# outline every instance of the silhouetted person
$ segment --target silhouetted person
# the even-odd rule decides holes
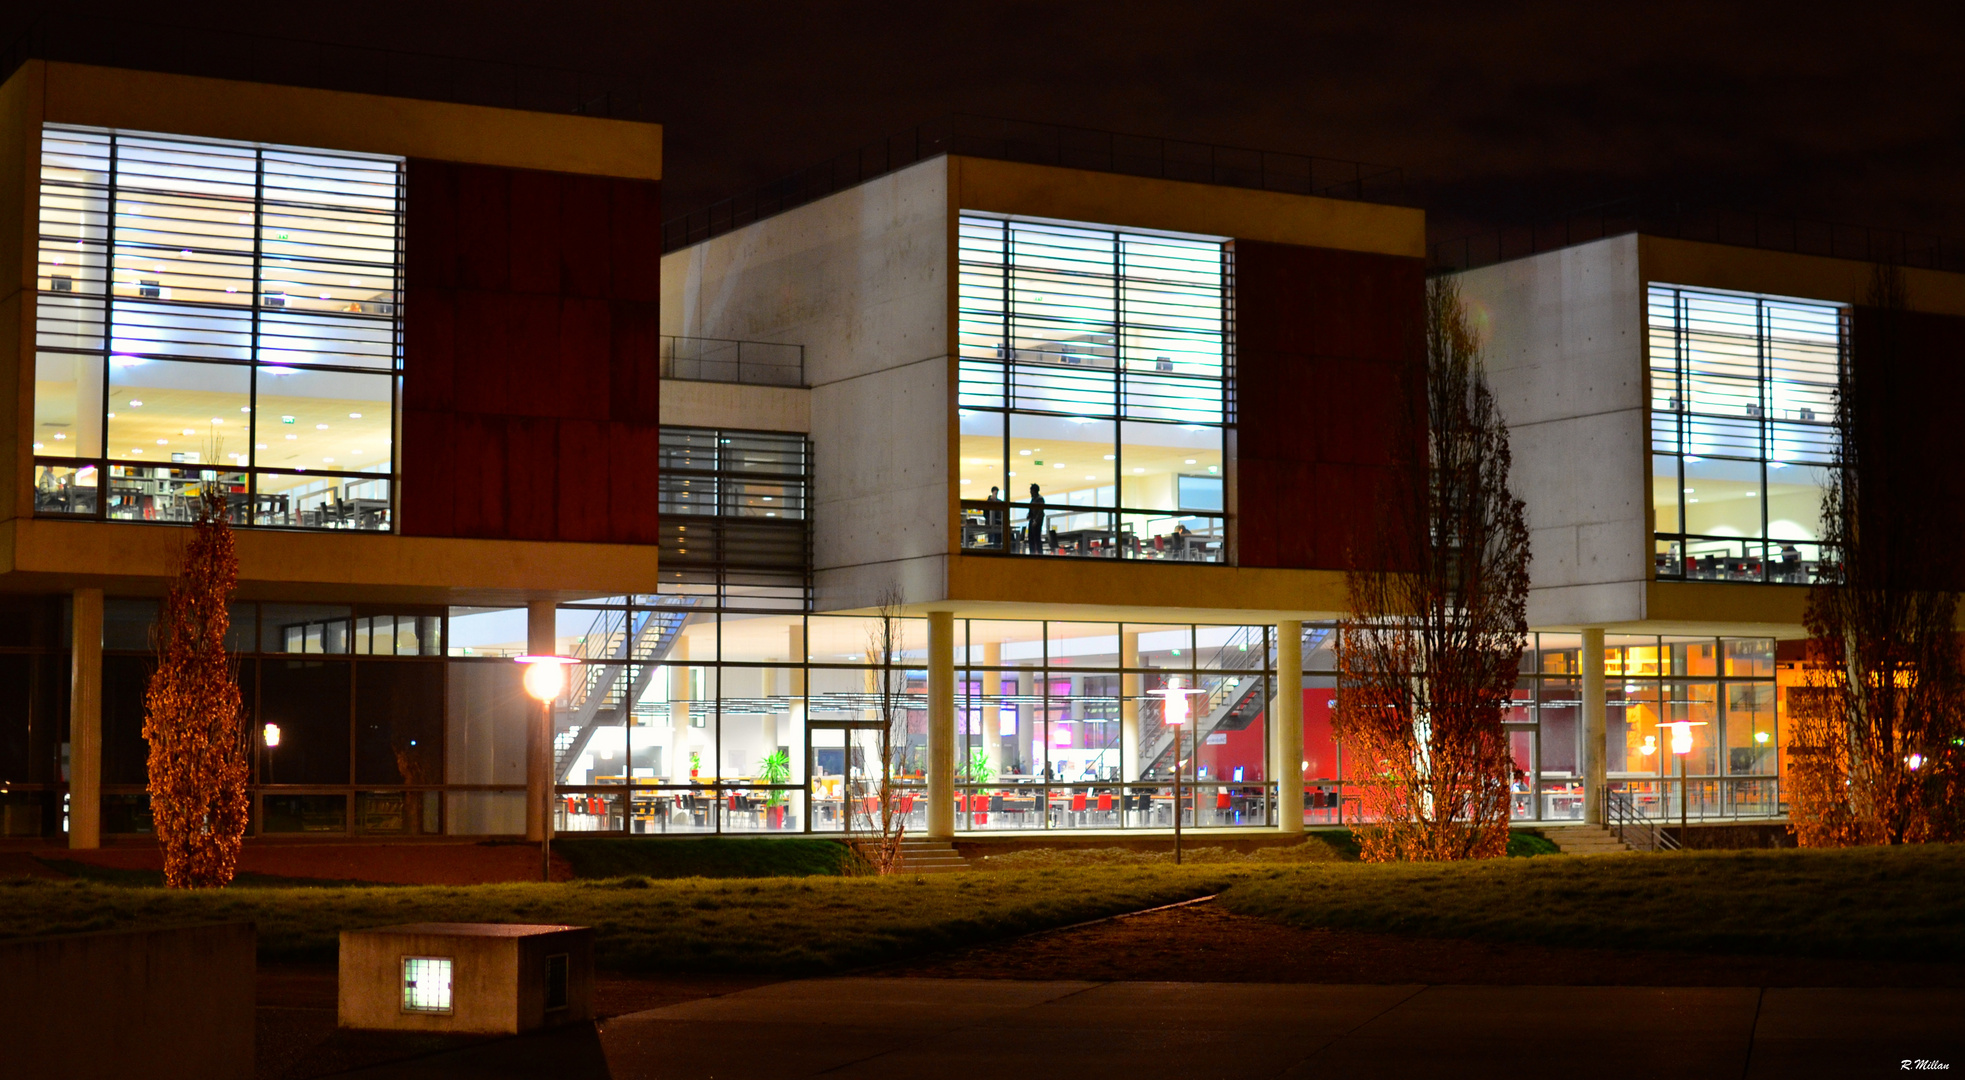
[[[1005,546],[1003,534],[1004,516],[1001,509],[1002,503],[998,486],[991,486],[987,500],[988,506],[985,512],[985,524],[988,530],[988,545],[1000,549]]]
[[[1040,493],[1040,486],[1033,482],[1029,488],[1030,496],[1026,531],[1027,549],[1030,554],[1042,554],[1044,550],[1043,542],[1045,511],[1046,503]]]

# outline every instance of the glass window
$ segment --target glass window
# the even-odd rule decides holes
[[[1226,245],[1216,239],[1151,235],[1054,222],[1038,222],[965,214],[960,221],[960,442],[957,479],[962,498],[963,546],[1024,554],[1223,561],[1223,526]],[[1009,507],[989,505],[992,487]]]
[[[35,453],[49,459],[95,459],[87,468],[42,471],[37,512],[161,521],[185,520],[176,512],[157,513],[156,499],[186,494],[140,485],[95,498],[96,461],[114,478],[167,463],[226,467],[146,480],[178,479],[187,490],[216,478],[234,494],[236,524],[387,531],[392,526],[393,416],[400,333],[397,293],[401,261],[400,159],[50,125],[43,128],[40,275],[38,283]]]
[[[351,730],[351,664],[336,660],[270,660],[261,662],[260,722],[277,724],[281,731],[280,746],[265,753],[262,783],[341,785],[350,783]]]
[[[1822,558],[1820,505],[1827,467],[1835,450],[1834,393],[1845,340],[1845,309],[1837,305],[1653,285],[1648,291],[1648,327],[1652,388],[1652,463],[1657,577],[1695,580],[1808,584]]]

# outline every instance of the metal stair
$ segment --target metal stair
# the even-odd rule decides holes
[[[1269,706],[1261,697],[1263,682],[1260,672],[1264,666],[1263,628],[1246,627],[1217,649],[1209,667],[1201,672],[1203,679],[1212,674],[1225,675],[1204,700],[1205,710],[1196,708],[1192,732],[1181,735],[1184,750],[1201,744],[1210,732],[1243,729]],[[1175,735],[1163,722],[1163,704],[1158,698],[1140,702],[1141,744],[1147,748],[1141,759],[1142,776],[1154,769],[1172,770],[1170,758]],[[1303,637],[1304,656],[1315,650],[1332,631],[1327,628],[1306,628]]]
[[[577,665],[576,683],[569,689],[566,706],[554,709],[555,783],[564,783],[572,766],[580,759],[597,728],[624,725],[635,701],[639,700],[686,627],[697,598],[688,596],[675,606],[629,611],[602,611],[574,649],[576,658],[614,661],[609,663]]]

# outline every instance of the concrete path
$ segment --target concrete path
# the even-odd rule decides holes
[[[1617,1075],[1698,1078],[1846,1076],[1898,1073],[1904,1059],[1940,1062],[1965,1071],[1965,990],[1316,985],[845,978],[788,982],[619,1017],[604,1023],[482,1045],[344,1075],[375,1080],[539,1076],[565,1078],[775,1080],[817,1076],[876,1078],[1107,1076],[1132,1080],[1207,1078],[1507,1077]]]

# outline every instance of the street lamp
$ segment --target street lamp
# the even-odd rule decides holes
[[[552,832],[553,789],[551,751],[551,704],[560,694],[565,684],[564,666],[577,662],[573,658],[554,655],[533,654],[520,656],[515,659],[523,668],[523,683],[527,693],[540,703],[540,726],[534,740],[546,768],[546,782],[542,785],[541,802],[541,832],[542,880],[550,882],[550,843]]]
[[[1706,726],[1704,722],[1679,721],[1666,724],[1671,730],[1671,752],[1677,757],[1681,794],[1681,827],[1680,840],[1681,846],[1685,841],[1685,831],[1687,827],[1687,810],[1688,794],[1686,770],[1686,763],[1693,748],[1691,728],[1695,726]]]
[[[266,723],[262,730],[262,744],[266,752],[266,776],[263,783],[272,784],[271,770],[272,760],[272,753],[281,743],[281,729],[276,723]]]
[[[1163,700],[1163,723],[1174,730],[1173,762],[1174,782],[1173,802],[1174,850],[1176,865],[1180,865],[1182,861],[1181,729],[1187,720],[1189,713],[1187,696],[1206,692],[1198,688],[1181,688],[1178,676],[1170,676],[1166,687],[1151,692]]]

